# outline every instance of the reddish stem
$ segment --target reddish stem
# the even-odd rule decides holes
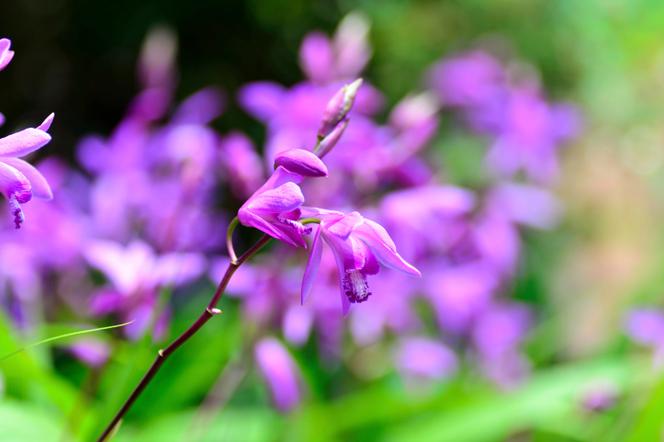
[[[234,273],[240,265],[257,253],[271,238],[264,234],[257,242],[238,258],[236,262],[230,262],[222,279],[216,289],[214,294],[205,309],[193,323],[178,337],[163,350],[159,350],[156,359],[146,373],[100,436],[97,442],[102,442],[106,441],[121,420],[128,411],[139,396],[152,380],[166,359],[188,340],[193,336],[216,314],[215,309]]]

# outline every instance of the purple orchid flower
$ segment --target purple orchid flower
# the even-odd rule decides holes
[[[303,237],[306,227],[299,222],[300,214],[299,208],[304,202],[304,197],[298,184],[302,181],[301,175],[293,173],[280,166],[275,171],[265,184],[254,193],[242,206],[238,212],[238,219],[243,225],[256,228],[277,239],[298,247],[306,247]]]
[[[14,219],[15,227],[19,229],[25,218],[20,204],[29,202],[33,196],[42,199],[52,199],[52,191],[44,176],[34,167],[25,161],[19,158],[39,149],[50,141],[51,137],[47,132],[54,118],[54,114],[50,114],[37,128],[28,128],[7,136],[0,139],[0,190],[8,200],[11,213]]]
[[[360,303],[366,301],[371,294],[367,281],[367,275],[373,275],[379,272],[379,262],[385,266],[416,276],[421,276],[420,272],[400,256],[393,241],[385,229],[379,224],[355,212],[348,214],[340,212],[314,208],[308,208],[302,212],[309,216],[318,217],[321,221],[313,240],[311,253],[305,270],[301,290],[301,302],[305,300],[311,290],[320,263],[322,249],[320,241],[321,236],[331,249],[336,259],[341,292],[342,308],[345,315],[348,311],[351,303]]]
[[[300,214],[299,208],[304,202],[304,197],[299,186],[304,177],[318,177],[327,175],[327,168],[317,156],[310,152],[302,149],[296,149],[286,152],[275,159],[276,170],[263,186],[256,191],[243,205],[238,212],[238,219],[244,225],[258,229],[275,238],[297,247],[307,247],[303,235],[310,230],[299,222]]]

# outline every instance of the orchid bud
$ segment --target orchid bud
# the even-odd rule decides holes
[[[346,119],[340,122],[329,134],[320,141],[317,147],[314,151],[318,156],[318,157],[322,158],[326,155],[332,150],[339,140],[343,134],[350,120]]]
[[[353,82],[342,87],[332,98],[328,103],[323,115],[321,125],[318,131],[318,139],[321,140],[330,134],[337,126],[341,122],[345,119],[352,107],[358,90],[362,83],[362,79],[358,79]]]
[[[144,41],[139,60],[139,76],[145,88],[160,87],[167,87],[172,83],[175,76],[175,59],[177,51],[177,39],[172,30],[162,27],[158,27],[151,30]]]
[[[302,149],[292,149],[279,153],[276,158],[274,164],[275,170],[278,166],[282,166],[289,171],[307,177],[322,177],[328,175],[327,167],[320,159],[320,158],[310,151]]]

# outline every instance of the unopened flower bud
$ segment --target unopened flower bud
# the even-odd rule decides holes
[[[275,170],[278,166],[282,166],[289,171],[307,177],[322,177],[328,175],[327,167],[320,159],[320,158],[310,151],[302,149],[290,149],[277,155],[274,164]]]
[[[318,143],[317,147],[314,152],[321,158],[328,154],[334,147],[337,143],[343,134],[349,122],[349,119],[344,119],[325,137]]]
[[[323,115],[321,125],[318,131],[318,139],[321,140],[330,134],[337,126],[341,122],[345,119],[352,107],[358,90],[362,83],[363,79],[358,79],[353,82],[342,87],[332,98],[328,103]]]

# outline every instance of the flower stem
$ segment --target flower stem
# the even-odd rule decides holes
[[[238,258],[230,262],[222,279],[205,309],[193,323],[178,337],[168,345],[165,349],[159,350],[156,359],[146,373],[100,436],[98,442],[105,442],[114,431],[118,424],[131,407],[136,400],[152,380],[166,359],[188,340],[193,336],[215,315],[222,312],[215,307],[223,294],[232,276],[239,266],[258,252],[264,246],[268,243],[271,238],[264,234],[260,239]]]
[[[231,260],[231,263],[237,263],[238,259],[234,249],[233,242],[233,234],[239,222],[237,215],[231,221],[228,227],[226,237],[226,244],[229,256]]]

